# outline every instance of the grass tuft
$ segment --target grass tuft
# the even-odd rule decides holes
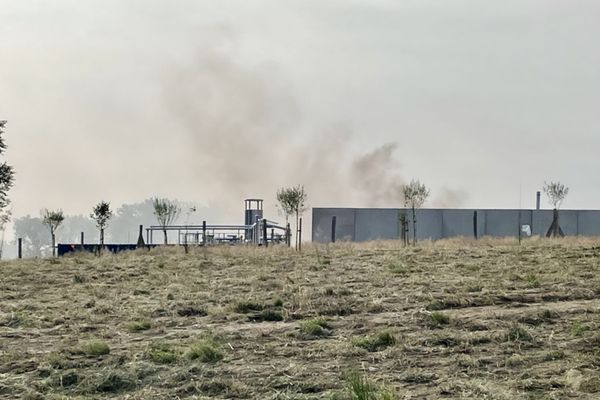
[[[280,297],[276,297],[273,301],[273,306],[276,307],[282,307],[284,305],[284,301]]]
[[[395,394],[389,390],[381,390],[365,376],[356,371],[351,371],[346,374],[344,378],[348,386],[349,398],[351,400],[395,400],[396,398]]]
[[[206,363],[214,363],[222,360],[224,357],[223,353],[216,342],[212,339],[203,339],[191,345],[186,355],[189,359],[193,360],[197,360]]]
[[[234,312],[244,314],[263,310],[263,305],[250,301],[238,301],[234,306],[233,308]]]
[[[257,322],[270,321],[272,322],[283,321],[283,314],[279,311],[270,309],[266,309],[262,311],[262,312],[248,316],[248,319],[253,322]]]
[[[396,339],[394,335],[390,332],[386,330],[381,332],[374,336],[369,336],[362,338],[353,340],[355,346],[363,348],[370,352],[374,352],[379,351],[396,344]]]
[[[170,364],[175,363],[178,359],[178,352],[170,345],[166,343],[154,343],[150,345],[147,355],[149,359],[154,362],[158,364]]]
[[[328,323],[326,319],[322,317],[316,317],[311,319],[301,322],[300,327],[302,333],[309,336],[327,336],[331,334],[331,327]]]
[[[113,370],[114,371],[109,371],[101,376],[100,375],[100,379],[95,388],[96,391],[102,393],[115,393],[127,390],[135,387],[136,383],[133,377],[126,373],[121,371]]]
[[[146,320],[142,320],[144,321],[135,321],[128,324],[126,328],[130,332],[136,332],[143,331],[151,329],[151,322]]]
[[[532,342],[533,338],[529,332],[524,328],[518,324],[514,324],[506,333],[506,341],[515,342],[517,341],[522,342]]]
[[[83,344],[80,348],[80,352],[88,356],[99,356],[106,355],[110,353],[110,349],[109,345],[105,342],[100,340],[94,340]]]
[[[430,314],[430,321],[432,326],[437,327],[444,325],[448,325],[450,322],[450,318],[448,315],[441,312],[434,312]]]

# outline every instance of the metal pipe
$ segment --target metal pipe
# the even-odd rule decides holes
[[[541,192],[539,191],[537,191],[536,196],[536,210],[540,210],[541,194]]]

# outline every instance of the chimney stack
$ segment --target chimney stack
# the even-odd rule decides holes
[[[540,206],[541,192],[539,191],[537,191],[536,196],[536,210],[540,210]]]

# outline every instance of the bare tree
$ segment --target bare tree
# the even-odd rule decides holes
[[[402,191],[405,203],[405,207],[409,207],[412,211],[413,229],[413,245],[416,245],[417,239],[417,233],[416,210],[420,208],[424,203],[428,197],[430,193],[426,186],[417,180],[412,179],[409,185],[402,185]]]
[[[108,202],[101,201],[94,207],[90,216],[95,222],[100,231],[100,247],[104,246],[104,229],[108,226],[108,222],[113,215]]]
[[[307,193],[306,193],[303,185],[298,185],[293,187],[280,189],[277,193],[277,200],[282,211],[286,216],[286,225],[290,215],[295,215],[296,225],[296,230],[295,247],[298,248],[299,242],[299,219],[306,208]]]
[[[43,224],[47,226],[50,231],[51,236],[52,248],[52,256],[55,257],[56,255],[56,231],[61,224],[65,218],[62,210],[51,211],[44,208],[41,213],[42,220]]]
[[[168,244],[168,239],[166,227],[176,221],[180,213],[181,209],[176,203],[167,199],[155,198],[153,200],[154,214],[156,217],[159,224],[162,228],[164,236],[164,245]]]
[[[567,196],[569,192],[569,188],[559,182],[544,182],[543,190],[547,196],[549,201],[553,206],[553,221],[546,235],[548,237],[565,236],[559,224],[559,211],[560,207]]]

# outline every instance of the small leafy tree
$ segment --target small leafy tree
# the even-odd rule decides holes
[[[289,222],[289,217],[293,214],[293,210],[292,197],[290,194],[290,189],[281,188],[277,192],[276,196],[278,203],[278,207],[285,218],[286,226]]]
[[[543,190],[547,196],[549,201],[553,206],[553,221],[546,235],[548,237],[552,236],[554,237],[561,236],[565,236],[559,224],[559,211],[560,207],[567,196],[569,192],[569,188],[559,182],[544,182]]]
[[[8,192],[14,182],[14,172],[13,167],[9,165],[5,162],[1,162],[0,165],[0,231],[2,231],[2,241],[1,246],[3,246],[4,230],[7,222],[10,220],[11,214],[8,208],[10,201],[8,198]],[[3,120],[0,120],[0,155],[2,155],[6,148],[3,137],[4,131],[7,121]],[[0,247],[0,256],[1,258],[2,247]]]
[[[569,192],[569,188],[559,182],[544,182],[543,190],[547,196],[554,209],[559,209]]]
[[[155,198],[153,200],[154,214],[156,217],[159,224],[162,228],[164,236],[164,245],[168,244],[168,239],[166,227],[176,221],[179,216],[181,209],[176,203],[167,199]]]
[[[296,225],[296,232],[295,245],[297,250],[299,243],[299,219],[306,208],[307,193],[306,192],[303,185],[298,185],[293,187],[280,189],[277,193],[277,198],[282,211],[286,216],[286,223],[290,215],[295,215]]]
[[[426,186],[417,180],[412,179],[410,183],[402,186],[402,191],[405,203],[405,207],[409,207],[412,211],[413,229],[413,245],[416,245],[417,230],[416,219],[416,209],[420,209],[428,197],[430,193]]]
[[[43,224],[47,226],[50,231],[51,236],[52,248],[52,256],[55,257],[56,255],[56,231],[61,224],[65,218],[62,210],[51,211],[46,209],[41,211],[42,220]]]
[[[90,216],[95,222],[97,227],[100,231],[100,247],[104,246],[104,229],[108,226],[108,222],[112,216],[112,212],[110,209],[110,203],[102,201],[94,207]]]

